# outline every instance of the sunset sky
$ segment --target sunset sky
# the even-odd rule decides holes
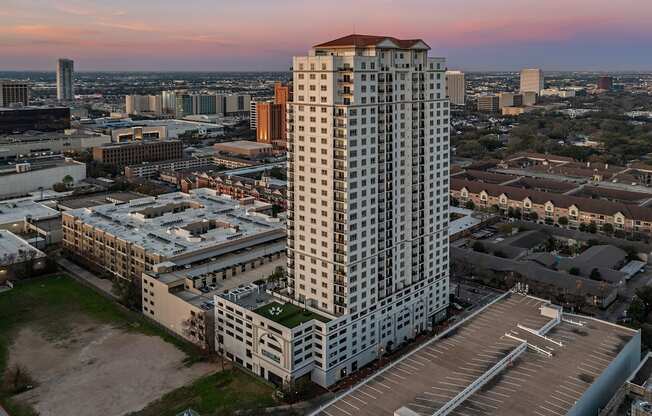
[[[153,0],[0,0],[0,70],[53,70],[56,57],[74,58],[78,70],[206,70],[288,70],[292,55],[305,54],[311,45],[352,33],[372,34],[424,39],[432,48],[432,54],[447,57],[450,68],[469,70],[511,70],[526,66],[539,66],[545,69],[630,70],[652,70],[652,0],[389,0],[338,0],[324,1],[302,0]]]

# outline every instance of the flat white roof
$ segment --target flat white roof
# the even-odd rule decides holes
[[[26,241],[13,233],[7,230],[0,229],[0,266],[4,266],[16,263],[20,263],[26,260],[40,258],[47,256],[44,253],[32,246]]]
[[[0,202],[0,224],[6,224],[23,222],[28,215],[34,220],[39,220],[57,217],[60,213],[56,210],[48,207],[31,199],[25,198],[27,199],[17,199]]]
[[[453,235],[466,230],[475,226],[476,225],[481,223],[481,219],[472,217],[473,211],[468,209],[458,207],[450,206],[450,213],[454,214],[463,215],[463,217],[457,219],[450,222],[449,227],[449,235]]]
[[[75,217],[83,222],[112,235],[141,247],[148,251],[169,258],[198,252],[203,256],[212,248],[233,243],[246,237],[251,244],[260,243],[282,237],[285,231],[285,225],[280,219],[261,214],[255,211],[268,205],[257,200],[249,205],[244,205],[228,196],[218,194],[215,190],[201,188],[192,191],[188,194],[177,192],[151,197],[133,200],[126,204],[109,204],[71,210],[66,213]]]

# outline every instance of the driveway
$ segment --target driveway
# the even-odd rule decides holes
[[[77,278],[85,281],[96,287],[106,293],[115,298],[115,296],[112,291],[112,282],[107,279],[101,279],[89,271],[69,260],[60,256],[56,256],[56,261],[59,266]]]

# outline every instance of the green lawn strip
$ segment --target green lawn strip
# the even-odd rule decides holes
[[[148,321],[138,313],[126,310],[93,290],[81,284],[70,277],[63,275],[38,278],[18,282],[12,290],[0,294],[0,387],[8,359],[8,351],[14,335],[21,327],[28,325],[37,325],[46,338],[59,339],[66,336],[76,319],[87,317],[104,324],[109,324],[148,335],[157,336],[174,345],[187,354],[186,363],[194,362],[200,358],[199,352],[190,344],[175,337]],[[0,391],[0,401],[8,407],[12,406],[7,400],[6,394]],[[17,409],[16,415],[30,415]]]
[[[131,416],[173,416],[189,408],[193,409],[203,416],[218,415],[228,415],[237,410],[246,410],[257,409],[275,406],[277,403],[273,396],[274,389],[263,381],[256,378],[239,369],[230,369],[201,378],[189,385],[175,390],[165,395],[160,399],[149,404],[145,409],[131,414]]]

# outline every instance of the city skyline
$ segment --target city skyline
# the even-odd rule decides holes
[[[76,1],[8,0],[6,9],[0,11],[0,53],[3,57],[0,70],[54,70],[57,57],[66,56],[78,62],[80,71],[232,71],[249,70],[264,71],[289,70],[291,58],[322,39],[336,38],[350,33],[381,34],[390,31],[398,37],[419,37],[430,43],[434,56],[447,56],[450,67],[469,71],[512,70],[533,66],[548,70],[652,70],[652,56],[646,53],[652,35],[646,27],[646,18],[652,10],[652,4],[641,0],[628,0],[626,6],[605,1],[578,0],[568,4],[557,0],[546,2],[521,2],[502,0],[486,4],[478,0],[467,0],[454,4],[445,4],[446,13],[439,13],[443,3],[412,0],[406,2],[360,0],[354,4],[337,1],[316,5],[287,0],[273,2],[251,1],[244,4],[217,5],[206,0],[195,0],[181,4],[169,1],[158,1],[155,8],[143,2],[136,3],[119,0],[110,4]],[[334,21],[328,16],[340,15],[344,7],[347,15]]]

